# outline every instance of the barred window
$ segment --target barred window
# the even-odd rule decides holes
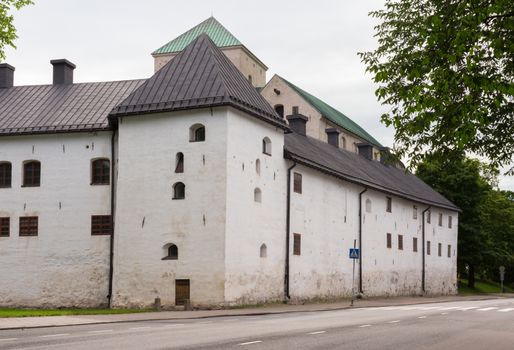
[[[111,215],[92,215],[91,218],[91,235],[111,235],[112,233],[112,220]]]
[[[0,217],[0,237],[9,237],[10,235],[10,218],[8,217]]]
[[[20,217],[19,220],[19,236],[37,236],[38,234],[38,217],[36,216],[28,216],[24,217]]]
[[[10,162],[0,162],[0,188],[6,188],[11,187],[12,173],[12,166]]]
[[[302,192],[302,175],[298,173],[295,172],[294,175],[294,192],[297,193],[301,194]]]
[[[398,248],[399,250],[403,250],[403,235],[398,235]]]
[[[109,159],[96,159],[91,162],[91,168],[92,166],[91,175],[91,185],[109,185],[110,181],[110,163]]]
[[[23,187],[36,187],[40,186],[41,169],[41,165],[39,161],[26,161],[23,166]]]

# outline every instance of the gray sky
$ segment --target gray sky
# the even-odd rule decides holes
[[[393,131],[380,124],[379,116],[388,109],[377,102],[374,93],[375,88],[356,52],[371,50],[377,45],[373,35],[374,21],[367,16],[368,12],[380,8],[384,0],[363,0],[359,1],[339,0],[289,0],[285,1],[199,0],[176,1],[168,0],[34,0],[36,4],[15,13],[15,24],[18,30],[17,50],[7,48],[7,62],[16,67],[15,85],[47,84],[51,82],[51,70],[50,59],[66,58],[76,64],[75,82],[147,78],[154,72],[151,52],[202,21],[212,14],[233,34],[269,67],[267,79],[277,73],[311,93],[321,98],[357,122],[382,143],[390,146],[393,142]],[[514,177],[501,177],[500,188],[514,190]]]

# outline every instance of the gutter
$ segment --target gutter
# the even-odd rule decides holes
[[[296,167],[297,163],[295,161],[294,164],[288,168],[287,183],[287,201],[286,224],[286,250],[285,263],[284,286],[284,301],[287,302],[290,298],[290,262],[289,258],[290,254],[290,234],[291,202],[291,174],[292,170]]]
[[[425,267],[425,245],[426,247],[425,238],[425,213],[431,209],[429,205],[422,213],[422,292],[424,293],[426,292],[425,285],[426,268]]]
[[[362,195],[369,189],[365,186],[364,190],[359,193],[359,254],[359,293],[363,295],[363,288],[362,277],[363,273],[362,268]]]
[[[112,306],[113,279],[114,268],[113,264],[114,254],[114,227],[115,223],[114,219],[115,205],[114,199],[115,195],[115,142],[116,130],[113,130],[111,141],[111,199],[111,229],[110,242],[109,265],[109,274],[108,299],[108,307],[111,308]]]

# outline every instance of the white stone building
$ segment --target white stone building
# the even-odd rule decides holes
[[[456,272],[458,208],[403,168],[386,164],[387,149],[348,117],[277,75],[266,84],[266,66],[212,17],[154,52],[156,72],[150,79],[99,83],[73,83],[73,63],[55,59],[53,85],[13,86],[14,67],[0,63],[0,290],[0,306],[66,307],[149,307],[158,297],[166,308],[189,301],[194,307],[260,303],[269,301],[348,297],[352,292],[352,262],[347,253],[354,246],[361,248],[361,260],[357,260],[356,289],[367,296],[456,293]]]

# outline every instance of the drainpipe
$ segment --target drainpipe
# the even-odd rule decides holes
[[[116,130],[113,130],[111,141],[111,199],[111,227],[112,229],[110,237],[110,242],[109,265],[109,279],[108,302],[108,307],[111,308],[112,304],[113,280],[113,276],[114,242],[114,218],[115,204],[114,200],[115,194],[115,163],[116,165],[115,156],[115,140]]]
[[[363,293],[362,272],[362,256],[363,258],[362,251],[362,195],[368,190],[365,186],[364,190],[359,193],[359,250],[360,254],[359,261],[359,293],[361,294]]]
[[[425,213],[432,208],[429,205],[422,213],[422,292],[424,293],[426,292],[425,287],[425,277],[426,273],[425,268],[425,248],[426,244],[425,239]]]
[[[287,183],[287,202],[286,225],[286,250],[285,265],[284,288],[284,301],[290,300],[290,295],[289,291],[290,281],[289,275],[290,266],[289,262],[290,250],[290,229],[291,207],[291,174],[292,170],[296,167],[297,163],[295,161],[292,166],[288,168]]]

